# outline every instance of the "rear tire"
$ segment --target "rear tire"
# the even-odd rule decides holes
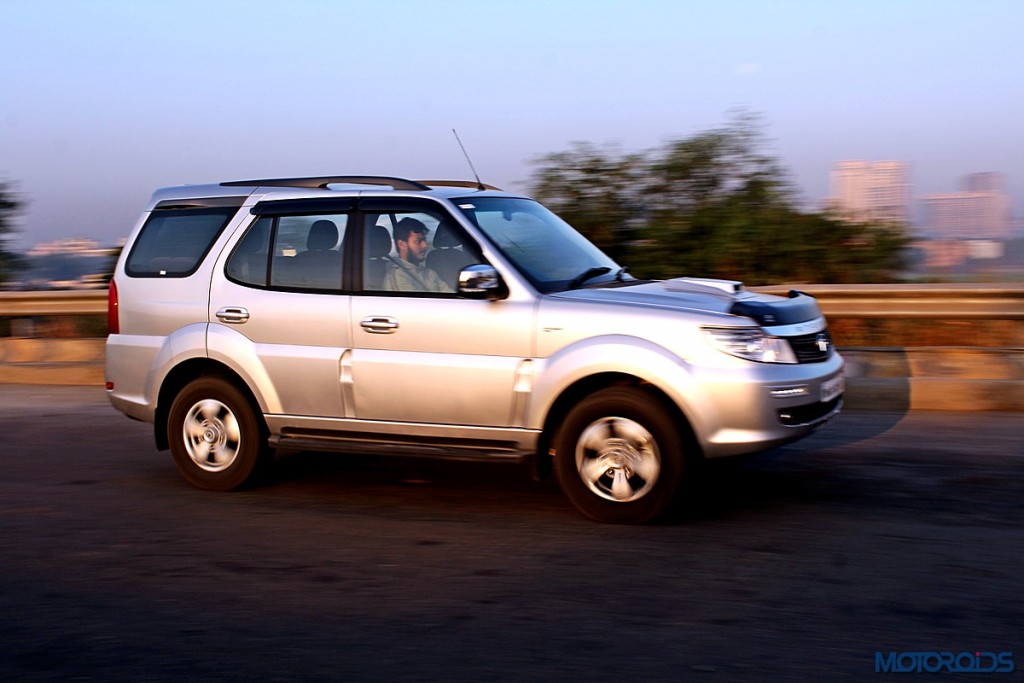
[[[555,441],[555,468],[562,491],[580,512],[598,521],[627,524],[641,524],[655,519],[668,510],[680,488],[684,470],[683,437],[672,415],[660,401],[642,390],[629,387],[614,387],[599,391],[580,402],[568,413]]]
[[[270,458],[271,451],[267,444],[265,426],[246,395],[231,383],[218,377],[202,377],[189,383],[176,396],[169,411],[167,426],[168,443],[176,464],[183,477],[196,487],[208,490],[224,491],[235,490],[253,482],[265,468]]]

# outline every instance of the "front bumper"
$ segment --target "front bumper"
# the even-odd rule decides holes
[[[838,415],[842,408],[844,362],[837,352],[824,362],[793,365],[750,364],[745,372],[724,375],[720,370],[712,377],[707,377],[701,385],[706,389],[704,405],[699,407],[693,420],[698,439],[705,457],[714,458],[751,454],[800,439]]]

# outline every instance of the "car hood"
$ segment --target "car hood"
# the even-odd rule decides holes
[[[584,288],[556,293],[553,297],[615,304],[636,305],[742,316],[750,318],[765,326],[788,325],[817,319],[822,315],[814,298],[805,293],[794,290],[786,297],[755,293],[745,290],[742,283],[736,281],[687,278],[679,278],[665,281],[647,282],[634,285]]]

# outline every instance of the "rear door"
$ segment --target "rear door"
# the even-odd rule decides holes
[[[350,296],[343,286],[345,251],[350,224],[352,200],[328,204],[264,203],[255,208],[256,216],[232,251],[222,258],[222,275],[213,278],[210,302],[210,348],[229,357],[225,360],[249,375],[246,380],[262,387],[282,414],[317,417],[346,417],[340,381],[341,360],[352,344],[348,317]]]

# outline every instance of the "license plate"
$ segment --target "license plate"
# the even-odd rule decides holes
[[[844,390],[844,377],[841,375],[822,383],[820,401],[825,402],[831,401],[841,395]]]

